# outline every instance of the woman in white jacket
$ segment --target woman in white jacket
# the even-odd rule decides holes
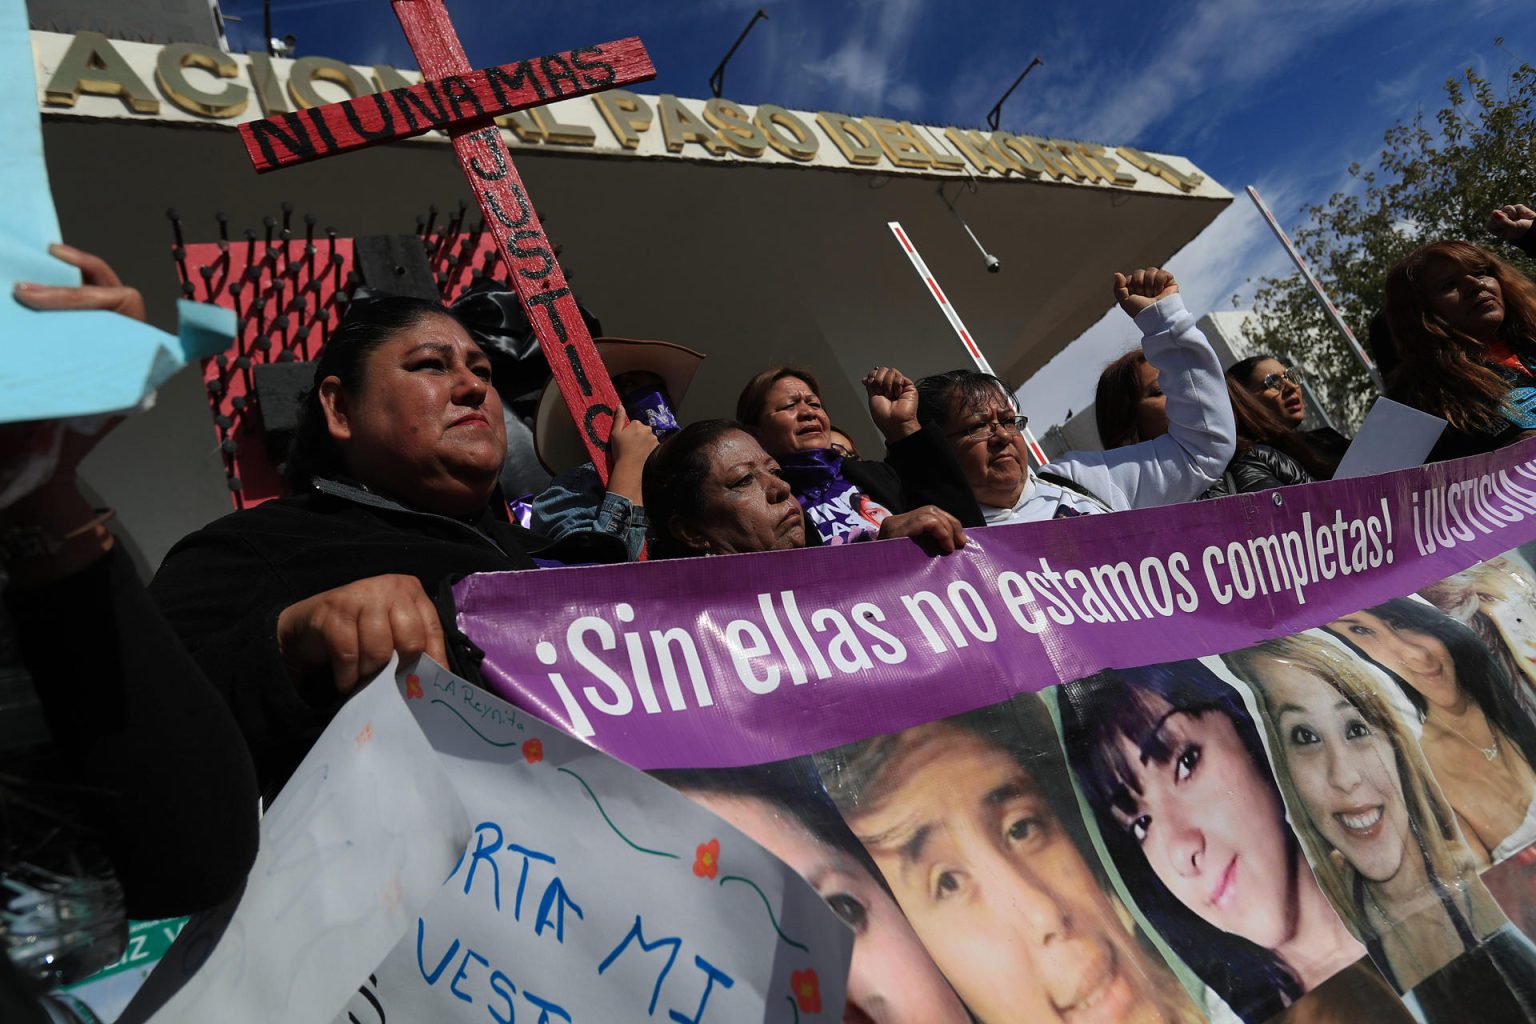
[[[937,424],[952,446],[989,525],[1035,521],[1192,501],[1219,478],[1235,451],[1235,427],[1219,360],[1184,305],[1169,271],[1149,268],[1113,276],[1117,303],[1143,332],[1142,346],[1150,364],[1158,370],[1165,402],[1168,431],[1155,439],[1106,452],[1073,452],[1031,474],[1022,433],[1027,417],[1020,416],[1004,383],[994,376],[964,369],[919,380],[920,419]]]

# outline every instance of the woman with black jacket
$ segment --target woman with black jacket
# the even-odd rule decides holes
[[[1201,495],[1202,499],[1254,492],[1327,478],[1330,474],[1328,462],[1308,445],[1304,437],[1284,423],[1229,370],[1225,378],[1236,425],[1236,452],[1218,481]],[[1095,410],[1097,425],[1106,450],[1121,447],[1157,437],[1167,432],[1165,401],[1156,372],[1139,350],[1121,357],[1104,369],[1098,385]]]
[[[502,414],[485,353],[450,312],[436,303],[390,295],[356,302],[322,350],[285,472],[291,495],[226,516],[182,540],[169,552],[149,591],[188,648],[232,707],[253,753],[264,792],[275,795],[350,691],[384,666],[395,650],[405,657],[423,652],[456,669],[473,672],[459,643],[449,643],[434,598],[445,583],[468,573],[531,569],[540,539],[510,522],[497,482],[507,447]],[[616,537],[582,534],[572,539],[586,544],[583,561],[625,561],[625,546]]]

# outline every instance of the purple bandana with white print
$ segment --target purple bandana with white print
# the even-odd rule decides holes
[[[806,515],[817,528],[823,544],[834,545],[877,536],[881,523],[892,513],[846,480],[841,471],[843,459],[828,449],[808,449],[791,453],[778,460],[788,482]]]

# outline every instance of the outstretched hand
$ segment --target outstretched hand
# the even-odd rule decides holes
[[[1536,220],[1536,210],[1523,204],[1509,204],[1492,211],[1489,219],[1485,226],[1489,232],[1508,242],[1515,242],[1525,237],[1531,230]]]
[[[101,258],[68,245],[57,243],[49,246],[50,253],[62,261],[81,269],[83,282],[81,286],[51,286],[25,282],[17,283],[14,291],[15,299],[33,310],[101,310],[118,313],[142,321],[146,319],[144,302],[139,290],[124,285],[112,268]]]
[[[969,541],[959,520],[949,513],[933,505],[927,505],[908,512],[889,516],[881,524],[877,539],[883,540],[898,537],[925,539],[938,548],[939,554],[948,554],[966,545]]]
[[[80,462],[122,418],[116,417],[94,423],[93,433],[71,428],[58,419],[0,425],[0,530],[40,529],[53,538],[57,546],[43,554],[13,559],[6,566],[13,585],[33,585],[64,578],[87,567],[112,548],[112,536],[103,526],[106,516],[92,508],[81,493],[75,476]],[[16,283],[13,295],[18,302],[34,310],[103,310],[145,320],[144,304],[139,291],[125,286],[105,260],[70,246],[55,243],[48,248],[53,256],[82,270],[83,284],[77,287]]]
[[[53,464],[48,477],[31,481],[31,491],[42,491],[53,487],[73,495],[75,469],[88,453],[121,420],[118,416],[103,423],[94,433],[87,434],[65,429],[61,421],[41,421],[0,426],[0,481],[0,488],[12,501],[19,497],[13,486],[29,464],[40,457]],[[24,282],[16,283],[13,296],[22,304],[37,311],[74,310],[101,310],[118,313],[142,321],[146,318],[143,300],[138,290],[124,286],[112,268],[101,258],[62,243],[49,246],[50,254],[82,271],[82,286],[50,286]]]
[[[1129,275],[1116,272],[1114,276],[1114,295],[1120,307],[1133,318],[1145,309],[1164,298],[1178,293],[1179,288],[1172,274],[1162,268],[1151,267],[1133,271]]]
[[[891,367],[875,367],[861,380],[867,392],[871,418],[888,442],[893,442],[917,432],[920,428],[917,414],[918,406],[918,395],[915,383],[898,369]]]

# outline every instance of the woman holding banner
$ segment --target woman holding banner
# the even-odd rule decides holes
[[[809,524],[779,464],[740,424],[725,420],[704,420],[689,425],[662,443],[646,465],[643,481],[644,502],[650,515],[652,557],[660,558],[792,549],[826,543],[821,532]],[[957,519],[934,506],[882,517],[875,538],[925,537],[945,554],[966,544],[965,533]]]
[[[912,926],[968,1007],[984,1024],[1034,1024],[1087,1021],[1102,1024],[1180,1024],[1204,1019],[1167,965],[1132,927],[1101,873],[1080,820],[1050,722],[1037,697],[1023,696],[1009,702],[815,755],[826,789],[885,877]]]
[[[1252,687],[1268,735],[1274,769],[1292,819],[1326,894],[1369,950],[1376,964],[1399,991],[1412,991],[1427,1021],[1463,1021],[1468,992],[1477,992],[1479,1021],[1528,1021],[1536,1010],[1536,949],[1511,927],[1476,874],[1475,860],[1458,836],[1454,815],[1434,783],[1420,753],[1369,672],[1331,638],[1304,634],[1272,640],[1224,657],[1231,668]]]
[[[355,301],[322,350],[285,471],[291,495],[226,516],[177,543],[149,587],[152,598],[232,707],[251,748],[264,791],[275,794],[350,691],[386,665],[392,653],[429,655],[445,665],[459,650],[448,642],[432,597],[448,579],[470,573],[531,569],[538,538],[511,524],[497,487],[507,445],[500,401],[490,382],[490,360],[455,317],[437,303],[397,296]],[[615,537],[585,533],[565,541],[566,558],[625,561],[624,545]]]
[[[1063,685],[1058,698],[1067,755],[1094,814],[1111,857],[1141,909],[1182,959],[1245,1021],[1266,1021],[1366,955],[1323,894],[1286,820],[1283,802],[1267,763],[1260,737],[1239,695],[1198,661],[1112,671]]]
[[[981,514],[941,435],[919,423],[917,416],[917,390],[912,381],[895,369],[877,367],[864,377],[871,417],[887,441],[886,457],[883,463],[842,456],[832,448],[832,424],[821,402],[819,381],[807,370],[781,366],[765,370],[752,377],[737,399],[737,418],[775,460],[823,545],[876,537],[884,518],[930,504],[945,510],[967,525],[983,526]]]
[[[1427,604],[1411,598],[1398,598],[1334,621],[1326,628],[1386,672],[1412,704],[1423,729],[1419,744],[1443,794],[1454,811],[1466,844],[1486,863],[1497,863],[1536,840],[1536,728],[1515,700],[1514,684],[1472,630]]]

